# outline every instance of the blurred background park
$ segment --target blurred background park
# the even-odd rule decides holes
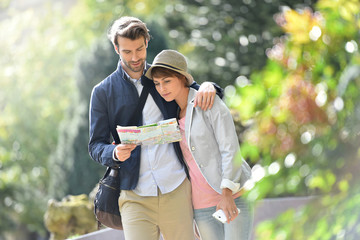
[[[146,22],[152,36],[148,50],[148,63],[162,49],[170,48],[178,50],[188,57],[190,71],[197,82],[214,81],[225,89],[225,101],[233,113],[239,135],[243,156],[253,168],[253,177],[247,186],[246,198],[253,202],[266,198],[314,196],[314,200],[299,211],[289,210],[274,219],[262,223],[255,230],[257,239],[359,239],[360,233],[360,59],[359,50],[360,28],[360,2],[356,0],[106,0],[0,0],[0,239],[48,239],[49,233],[43,221],[49,199],[60,200],[69,195],[89,194],[106,169],[90,159],[87,151],[89,98],[92,87],[115,70],[118,58],[106,36],[106,31],[113,20],[123,15],[133,15]]]

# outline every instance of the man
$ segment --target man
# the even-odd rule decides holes
[[[133,17],[122,17],[114,22],[109,31],[108,36],[120,58],[117,70],[93,88],[90,103],[90,130],[89,153],[94,160],[106,166],[119,168],[121,194],[119,200],[119,206],[122,217],[125,239],[134,240],[158,240],[161,232],[164,238],[174,240],[194,239],[193,227],[193,212],[191,204],[191,188],[187,174],[187,169],[184,163],[178,143],[146,146],[126,145],[121,143],[116,131],[116,125],[125,126],[131,124],[144,125],[154,123],[164,119],[176,117],[177,106],[175,102],[166,103],[157,92],[152,81],[143,76],[150,65],[146,64],[147,45],[150,39],[149,31],[142,21]],[[204,110],[212,106],[214,100],[215,92],[213,85],[206,82],[200,89],[199,94],[196,99],[196,104]],[[150,90],[141,114],[135,123],[129,122],[139,102],[139,96],[144,88]],[[193,83],[192,87],[198,88],[197,84]],[[116,143],[112,144],[111,138]]]

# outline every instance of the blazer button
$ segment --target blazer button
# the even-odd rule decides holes
[[[191,146],[191,150],[194,151],[195,149],[194,145],[192,148]]]

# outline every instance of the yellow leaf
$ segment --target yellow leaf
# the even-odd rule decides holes
[[[319,25],[318,21],[313,15],[311,11],[307,9],[304,10],[304,11],[300,13],[294,10],[289,10],[284,13],[284,15],[286,22],[282,27],[287,33],[291,35],[291,40],[296,43],[301,44],[309,43],[311,41],[309,35],[309,34],[313,27]]]

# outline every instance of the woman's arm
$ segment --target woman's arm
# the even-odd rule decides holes
[[[206,112],[213,130],[214,135],[221,155],[221,168],[222,180],[220,184],[220,189],[228,188],[235,193],[239,191],[240,187],[239,181],[241,172],[239,171],[240,166],[236,166],[236,170],[234,167],[235,159],[240,150],[239,143],[233,119],[229,109],[227,107],[224,102],[217,98],[211,110]]]
[[[240,189],[239,179],[240,181],[240,172],[238,168],[234,169],[234,163],[237,153],[240,151],[239,144],[234,122],[231,114],[224,102],[217,98],[212,109],[207,113],[209,117],[211,125],[213,129],[214,135],[218,144],[221,157],[221,167],[222,181],[219,183],[222,190],[221,199],[216,207],[223,210],[227,218],[228,222],[233,221],[238,214],[238,212],[232,195]]]

